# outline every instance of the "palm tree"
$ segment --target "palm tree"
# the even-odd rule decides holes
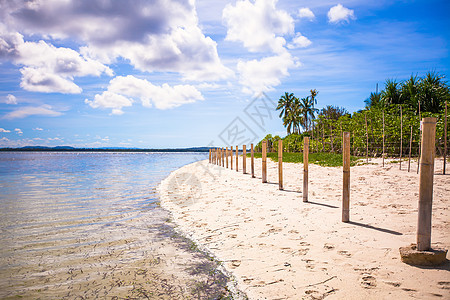
[[[315,118],[314,111],[315,113],[315,104],[317,104],[316,96],[318,95],[318,91],[315,89],[311,89],[310,92],[311,93],[310,97],[311,97],[313,113],[311,121],[312,129],[312,136],[314,136],[314,125],[313,121]]]
[[[450,100],[450,90],[448,85],[444,80],[445,76],[439,74],[435,72],[428,72],[424,78],[420,82],[418,86],[418,90],[419,92],[418,96],[422,110],[435,113],[439,112],[443,105],[446,100]]]
[[[363,101],[366,103],[366,108],[379,107],[382,105],[381,100],[381,93],[373,92],[371,92],[370,97]]]
[[[387,79],[385,83],[385,88],[381,93],[381,99],[383,103],[383,106],[387,104],[402,104],[401,99],[400,84],[397,80],[393,79]]]
[[[292,109],[292,107],[296,98],[293,93],[289,93],[285,92],[285,94],[279,99],[278,104],[276,110],[281,110],[280,113],[279,117],[283,119],[283,125],[287,127],[287,134],[289,135],[291,132],[291,125],[287,126],[291,121],[292,117],[290,116]]]
[[[313,118],[314,116],[315,110],[313,107],[313,100],[312,102],[310,96],[303,98],[300,99],[299,107],[300,109],[300,113],[302,117],[301,120],[302,127],[307,131],[309,130],[309,120]]]
[[[402,101],[403,103],[407,103],[412,107],[413,107],[418,110],[418,104],[419,84],[420,82],[416,74],[415,76],[411,75],[410,79],[404,82],[403,83],[401,87],[401,93]]]

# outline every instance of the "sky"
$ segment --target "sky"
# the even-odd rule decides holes
[[[300,98],[308,96],[311,89],[319,90],[317,108],[333,105],[343,107],[352,112],[364,109],[364,100],[377,88],[382,89],[386,79],[406,80],[412,75],[422,76],[430,70],[450,77],[449,43],[450,39],[450,0],[389,1],[278,0],[151,0],[118,1],[110,0],[0,0],[0,147],[45,146],[167,148],[240,145],[256,142],[269,133],[284,136],[286,131],[274,108],[279,98],[287,91]]]

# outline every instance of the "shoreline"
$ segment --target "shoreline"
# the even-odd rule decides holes
[[[187,165],[171,173],[158,187],[162,207],[170,211],[174,221],[186,235],[222,262],[224,267],[236,279],[238,289],[246,293],[249,299],[322,299],[360,299],[411,298],[450,298],[450,262],[438,267],[414,267],[401,262],[398,248],[416,242],[418,191],[418,177],[414,166],[409,174],[406,170],[398,170],[398,163],[387,163],[383,169],[379,159],[371,159],[369,165],[351,167],[350,223],[341,223],[342,167],[323,167],[309,164],[309,203],[302,203],[302,164],[283,163],[284,190],[278,190],[277,163],[268,160],[268,184],[261,183],[261,159],[255,159],[255,177],[211,164],[206,160]],[[450,176],[436,175],[442,168],[442,161],[436,161],[434,184],[432,246],[450,249],[450,212],[448,208],[450,203]]]

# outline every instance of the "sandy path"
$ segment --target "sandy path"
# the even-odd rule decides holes
[[[240,289],[246,293],[250,299],[319,299],[327,297],[331,299],[403,299],[408,298],[435,299],[450,299],[450,263],[434,268],[409,266],[400,261],[398,248],[416,242],[418,187],[417,163],[412,164],[412,172],[398,169],[398,164],[389,163],[382,169],[380,160],[374,159],[371,165],[351,167],[350,223],[341,223],[342,168],[328,168],[310,164],[309,203],[302,203],[302,164],[284,164],[284,191],[278,190],[277,164],[268,159],[268,184],[261,184],[261,159],[255,159],[256,177],[252,179],[250,175],[213,165],[204,161],[186,166],[174,172],[160,184],[159,191],[163,207],[170,210],[176,223],[192,238],[212,252],[236,278]],[[450,175],[435,175],[432,244],[450,249]],[[442,161],[437,161],[435,171],[441,173]]]

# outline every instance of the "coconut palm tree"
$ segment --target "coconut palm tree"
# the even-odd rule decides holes
[[[420,81],[416,74],[414,77],[412,74],[410,78],[411,79],[409,79],[402,83],[401,90],[401,92],[402,102],[408,104],[412,107],[414,107],[417,111],[418,107],[418,103],[419,85]]]
[[[289,93],[285,92],[286,93],[282,96],[280,98],[276,109],[281,110],[280,113],[279,117],[283,119],[283,125],[286,126],[287,130],[287,134],[291,133],[292,124],[288,126],[292,120],[292,116],[290,116],[292,113],[294,103],[296,98],[293,93]]]
[[[301,117],[302,115],[301,122],[302,126],[307,132],[309,129],[309,122],[314,116],[315,110],[313,107],[313,101],[311,101],[311,97],[309,95],[308,97],[302,98],[300,99],[299,106]]]
[[[436,113],[442,109],[444,102],[450,100],[450,90],[448,85],[446,81],[444,81],[445,77],[444,75],[441,75],[435,72],[428,72],[424,78],[420,82],[418,86],[418,97],[422,108],[424,112],[425,111]]]
[[[397,80],[393,79],[387,79],[385,83],[385,88],[381,93],[381,99],[383,103],[383,106],[389,104],[401,104],[401,97],[400,84]]]

